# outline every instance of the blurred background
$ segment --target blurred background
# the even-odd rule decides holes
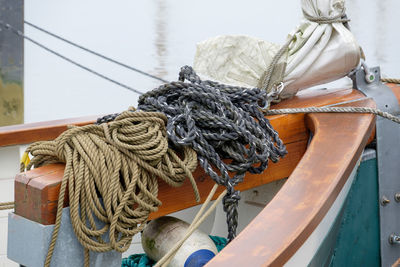
[[[283,45],[288,33],[296,27],[302,16],[299,0],[251,0],[243,1],[221,0],[141,0],[123,0],[117,1],[95,0],[79,1],[31,0],[24,3],[25,20],[93,50],[127,64],[167,80],[176,80],[180,67],[184,65],[192,65],[197,43],[212,36],[227,34],[240,34],[253,36]],[[25,62],[24,73],[24,123],[89,115],[104,114],[122,111],[133,105],[137,105],[137,94],[95,76],[49,53],[25,40],[24,49]],[[400,0],[347,0],[346,5],[351,29],[364,50],[369,66],[380,65],[383,75],[400,78],[400,54],[398,47],[399,38],[396,34],[400,25]],[[32,38],[84,65],[143,92],[150,90],[158,86],[160,82],[105,61],[46,35],[25,24],[25,33]]]

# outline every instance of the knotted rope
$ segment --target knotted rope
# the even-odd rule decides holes
[[[205,172],[218,184],[227,187],[227,194],[223,200],[224,209],[227,214],[228,232],[228,240],[232,240],[236,236],[237,218],[237,207],[240,197],[239,192],[234,189],[237,184],[243,181],[244,176],[247,171],[251,173],[262,173],[267,167],[270,158],[274,163],[287,153],[285,147],[277,134],[259,108],[259,105],[264,105],[268,101],[266,92],[257,88],[251,89],[225,85],[210,81],[201,81],[191,67],[186,66],[181,69],[179,76],[180,81],[163,85],[158,88],[143,95],[139,99],[139,109],[147,111],[161,111],[168,117],[167,130],[169,140],[174,144],[185,147],[190,146],[197,152],[200,165],[204,168]]]
[[[303,14],[304,16],[307,20],[321,24],[343,23],[349,22],[351,20],[349,19],[348,19],[344,11],[344,9],[342,13],[335,16],[314,16],[307,14],[303,9]]]
[[[180,186],[187,176],[191,181],[198,201],[199,195],[192,173],[198,164],[196,154],[190,147],[182,147],[182,159],[169,147],[165,127],[166,119],[165,115],[156,112],[126,111],[117,116],[114,121],[97,125],[89,125],[81,127],[73,127],[61,134],[56,140],[39,142],[33,144],[25,151],[32,154],[33,158],[26,168],[37,167],[56,162],[65,162],[66,166],[60,190],[56,221],[45,263],[45,266],[49,266],[60,226],[65,191],[68,185],[71,222],[77,238],[85,249],[85,266],[89,266],[89,250],[99,252],[114,250],[124,252],[129,248],[133,236],[143,229],[150,213],[156,211],[161,202],[157,199],[158,189],[157,176],[172,186]],[[95,217],[104,224],[99,227],[95,222]]]

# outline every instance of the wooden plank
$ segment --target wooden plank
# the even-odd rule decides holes
[[[311,114],[307,116],[308,128],[314,132],[314,137],[306,152],[286,183],[273,199],[249,225],[220,253],[209,262],[206,266],[281,266],[289,260],[311,234],[324,217],[337,197],[359,158],[375,124],[375,116],[368,114]],[[359,103],[350,103],[352,105],[375,107],[375,103],[371,100],[366,100]]]
[[[63,175],[61,165],[49,165],[49,166],[36,169],[17,175],[15,185],[15,190],[16,214],[20,215],[43,224],[50,224],[54,223],[55,217],[55,201],[59,191],[59,185]],[[244,190],[276,180],[288,177],[298,163],[305,151],[308,139],[308,131],[305,124],[304,118],[304,114],[298,114],[294,115],[287,115],[271,116],[270,120],[273,126],[277,131],[286,145],[289,153],[286,157],[276,164],[271,163],[269,168],[265,173],[258,175],[246,175],[245,182],[239,185],[237,189]],[[359,98],[363,95],[357,91],[351,90],[337,90],[323,94],[320,92],[312,92],[295,97],[289,100],[276,105],[277,108],[305,106],[320,106]],[[151,219],[160,216],[198,204],[194,200],[193,193],[187,181],[182,187],[171,190],[171,188],[164,183],[160,181],[159,197],[162,202],[169,204],[162,205],[158,212],[151,215]],[[214,182],[209,179],[199,167],[195,174],[202,197],[202,201],[206,197]]]
[[[15,181],[15,213],[33,221],[38,222],[45,225],[54,224],[57,208],[58,195],[65,166],[62,164],[52,164],[23,173],[17,175]],[[307,139],[297,142],[288,144],[288,148],[289,154],[277,164],[271,164],[266,175],[246,175],[245,182],[236,187],[240,190],[244,190],[289,176],[306,149]],[[195,201],[193,191],[190,183],[187,179],[182,186],[178,188],[172,188],[163,181],[159,179],[159,199],[166,205],[161,205],[158,211],[151,214],[149,219],[152,219],[180,210],[200,204]],[[201,196],[202,203],[215,183],[204,172],[199,166],[194,174]],[[64,206],[68,206],[68,200],[66,197]],[[223,191],[224,188],[220,187],[218,191]]]
[[[64,164],[54,164],[35,169],[35,171],[22,173],[16,176],[15,183],[14,197],[15,205],[15,214],[24,214],[24,217],[43,224],[45,225],[54,224],[54,217],[57,211],[58,195],[61,183],[60,179],[63,175],[65,166]],[[67,197],[65,200],[65,206],[69,205]]]
[[[27,144],[38,141],[49,140],[53,140],[59,135],[67,129],[68,125],[74,125],[81,126],[89,124],[95,122],[97,118],[102,116],[96,115],[98,116],[91,116],[58,120],[34,123],[16,125],[10,126],[0,127],[0,146],[9,146],[14,145]]]

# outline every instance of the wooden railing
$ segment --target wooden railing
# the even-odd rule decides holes
[[[288,150],[288,155],[278,163],[272,165],[262,174],[257,175],[247,174],[244,182],[236,187],[240,190],[245,190],[280,179],[290,177],[275,197],[257,217],[240,233],[238,237],[211,261],[207,266],[241,266],[282,265],[296,252],[322,219],[338,195],[366,144],[373,134],[375,117],[368,114],[297,114],[295,115],[282,115],[269,117],[272,125],[278,131]],[[15,182],[15,213],[42,224],[50,224],[54,223],[58,193],[64,166],[60,164],[52,164],[17,175]],[[12,145],[54,138],[70,124],[83,125],[94,121],[94,117],[71,120],[0,128],[0,146]],[[272,108],[283,108],[321,106],[356,100],[346,105],[375,107],[374,102],[358,91],[350,89],[307,91],[291,99],[277,104]],[[159,210],[150,216],[154,218],[196,205],[189,182],[184,183],[182,187],[172,189],[160,180],[159,198],[163,203]],[[214,183],[200,168],[195,171],[195,178],[203,201]],[[400,87],[393,85],[392,89],[399,97]],[[307,149],[310,131],[314,133],[312,141]],[[68,205],[67,198],[64,205]]]

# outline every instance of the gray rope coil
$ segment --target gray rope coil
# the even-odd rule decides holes
[[[275,163],[287,153],[286,149],[278,134],[272,127],[269,121],[264,116],[259,106],[264,106],[265,102],[269,100],[265,91],[257,88],[251,89],[225,85],[210,81],[202,81],[190,66],[183,66],[179,75],[179,81],[165,84],[143,95],[139,99],[138,109],[146,111],[155,111],[162,112],[168,117],[167,130],[168,138],[174,144],[180,146],[190,146],[197,152],[199,163],[215,182],[227,188],[227,194],[223,200],[224,210],[227,214],[228,232],[228,240],[232,240],[236,236],[237,220],[238,215],[237,208],[240,195],[233,187],[242,182],[246,172],[255,173],[261,173],[267,168],[269,159]]]

